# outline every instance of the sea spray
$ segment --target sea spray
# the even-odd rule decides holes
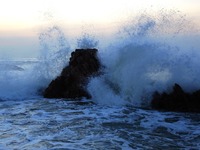
[[[152,16],[147,14],[143,14],[134,20],[133,24],[129,23],[122,28],[117,40],[109,46],[105,52],[101,53],[101,57],[102,61],[106,67],[105,74],[100,77],[92,79],[88,87],[88,88],[97,103],[104,103],[106,102],[111,104],[121,102],[122,99],[125,105],[128,102],[135,106],[148,106],[154,91],[170,91],[174,83],[178,83],[188,92],[195,90],[200,88],[199,70],[200,64],[197,60],[199,59],[200,53],[197,49],[200,47],[191,48],[191,47],[184,48],[182,42],[179,41],[181,36],[184,40],[184,35],[193,34],[194,30],[193,29],[189,30],[187,24],[188,23],[182,15],[177,15],[178,12],[174,11],[170,11],[169,13],[164,13],[162,9],[161,15]],[[113,41],[117,37],[113,37]]]
[[[46,99],[39,97],[32,99],[32,96],[38,96],[37,90],[43,86],[47,86],[46,82],[53,79],[56,74],[50,74],[55,71],[60,72],[62,68],[56,70],[57,67],[56,62],[52,61],[49,55],[59,60],[59,55],[56,55],[57,47],[53,53],[50,45],[47,54],[42,53],[37,61],[29,63],[23,60],[23,64],[11,60],[1,65],[4,62],[0,62],[0,145],[0,149],[92,149],[170,149],[200,149],[200,119],[199,121],[200,114],[186,113],[160,112],[153,110],[138,108],[136,106],[142,107],[148,104],[151,95],[154,90],[170,92],[172,83],[175,81],[188,90],[199,89],[199,51],[200,45],[199,38],[192,38],[192,33],[185,35],[180,32],[173,35],[162,33],[163,29],[157,30],[158,21],[154,17],[160,16],[160,13],[153,17],[147,15],[149,24],[143,20],[138,27],[136,18],[134,27],[130,27],[129,34],[135,28],[145,27],[146,32],[140,32],[142,36],[135,34],[129,35],[125,33],[116,35],[111,38],[98,39],[99,57],[104,66],[100,77],[92,78],[89,84],[88,88],[93,97],[90,101],[86,100],[82,101],[67,101],[67,99],[58,100],[54,99]],[[166,15],[169,21],[172,20],[172,28],[175,21],[179,22],[179,19],[173,20],[177,15],[169,16]],[[65,50],[60,57],[66,59],[65,64],[68,60],[65,57],[69,54]],[[47,46],[57,41],[56,37],[50,44],[46,39]],[[51,67],[49,67],[41,60],[46,60]],[[71,36],[65,36],[68,42]],[[105,46],[104,41],[111,45]],[[123,32],[123,27],[118,30]],[[10,98],[13,101],[5,101]],[[41,56],[48,56],[45,59]],[[43,32],[48,32],[49,28]],[[106,47],[102,49],[102,44]],[[60,31],[64,31],[58,27]]]
[[[10,61],[5,64],[7,66],[16,66],[14,67],[10,67],[9,71],[8,68],[4,70],[3,71],[1,67],[0,78],[0,99],[4,100],[21,99],[32,98],[33,94],[34,96],[36,91],[35,89],[37,88],[37,81],[36,83],[34,79],[35,75],[36,74],[32,74],[32,65],[35,65],[36,62],[24,62],[29,69],[25,69],[22,63],[17,61]],[[16,69],[16,68],[20,68],[21,69]]]
[[[13,61],[9,61],[9,63],[4,65],[6,65],[3,70],[2,66],[0,71],[1,76],[0,81],[1,86],[0,89],[0,99],[25,99],[28,97],[35,97],[40,96],[40,90],[47,86],[49,82],[57,76],[62,70],[65,65],[67,65],[67,59],[70,53],[70,47],[66,38],[64,34],[58,26],[54,26],[48,28],[40,33],[39,37],[40,47],[41,45],[40,53],[38,57],[36,62],[30,64],[25,69],[23,65],[21,70],[11,69],[15,67],[12,67],[10,70],[4,69],[9,67],[7,66],[14,66],[20,68],[21,64],[17,64],[17,62]],[[22,62],[27,65],[26,61]]]
[[[95,37],[94,35],[91,35],[87,33],[83,33],[83,35],[79,38],[77,40],[77,47],[81,49],[93,48],[97,48],[99,43],[99,42]]]
[[[56,77],[61,71],[63,68],[63,67],[67,65],[67,59],[69,58],[71,49],[67,39],[61,29],[57,26],[52,26],[54,27],[50,27],[46,30],[40,33],[39,38],[39,40],[41,48],[39,57],[40,63],[40,65],[38,71],[41,71],[37,74],[42,74],[44,78],[44,79],[49,80]]]
[[[199,43],[194,34],[199,35],[196,28],[192,28],[191,22],[189,25],[185,16],[180,14],[176,11],[165,12],[165,10],[150,15],[146,12],[130,19],[125,23],[121,23],[117,33],[109,38],[97,38],[90,33],[86,33],[76,39],[77,41],[75,48],[82,47],[98,47],[99,51],[98,55],[104,67],[103,74],[99,77],[91,79],[88,88],[92,96],[92,100],[97,103],[108,104],[131,104],[135,106],[148,106],[153,92],[156,91],[170,91],[174,83],[180,84],[184,90],[189,92],[200,88],[199,72],[200,65],[199,60],[200,56],[199,47]],[[67,65],[70,54],[74,49],[71,46],[71,37],[64,34],[60,27],[56,26],[52,26],[41,32],[39,36],[41,51],[36,64],[34,63],[29,69],[14,71],[4,71],[1,67],[0,90],[0,99],[15,99],[33,96],[38,96],[37,90],[47,86],[51,80],[55,78],[62,71],[63,67]]]

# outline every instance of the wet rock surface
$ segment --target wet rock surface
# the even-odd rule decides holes
[[[161,94],[157,92],[154,93],[153,96],[151,103],[152,108],[155,109],[168,111],[183,112],[192,112],[199,113],[200,111],[200,90],[198,90],[192,93],[188,93],[183,90],[180,85],[176,84],[173,87],[173,91],[170,93],[169,94],[165,92],[161,93]]]
[[[91,96],[89,92],[88,92],[86,88],[88,81],[90,77],[98,75],[101,65],[97,55],[98,50],[96,49],[76,49],[75,51],[71,53],[71,57],[69,63],[69,65],[64,68],[59,76],[49,84],[49,86],[45,89],[44,93],[44,97],[47,98],[61,98],[78,99],[84,97],[89,98],[87,99],[91,98]]]

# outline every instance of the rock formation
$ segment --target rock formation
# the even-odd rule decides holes
[[[151,104],[152,108],[160,110],[172,111],[181,112],[200,112],[200,90],[196,91],[192,93],[188,93],[184,92],[180,85],[176,84],[175,84],[172,92],[168,94],[164,92],[165,93],[159,94],[161,93],[156,92],[153,94],[153,98],[151,102]]]
[[[51,82],[44,92],[44,97],[47,98],[61,98],[76,99],[84,97],[89,98],[91,98],[91,96],[88,92],[85,87],[87,86],[88,80],[91,77],[99,74],[100,67],[101,67],[99,59],[97,57],[97,49],[76,49],[74,53],[72,51],[70,61],[68,66],[63,69],[61,75]]]

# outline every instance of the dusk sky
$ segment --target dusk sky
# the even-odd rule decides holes
[[[33,50],[38,49],[38,46],[36,45],[39,32],[44,28],[49,25],[55,24],[64,27],[71,29],[69,32],[71,33],[76,32],[80,29],[83,24],[89,24],[93,25],[102,29],[102,32],[108,30],[103,30],[110,26],[112,26],[115,22],[119,22],[124,19],[127,19],[127,16],[132,15],[137,15],[144,10],[148,11],[152,11],[164,9],[169,10],[175,10],[179,11],[189,19],[193,21],[193,23],[200,27],[200,1],[198,0],[140,0],[73,0],[1,0],[0,11],[0,58],[2,58],[2,55],[9,55],[14,52],[21,47],[21,53],[17,55],[24,54],[24,57]],[[31,48],[28,52],[27,48]]]

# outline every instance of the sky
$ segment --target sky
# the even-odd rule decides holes
[[[86,24],[96,26],[100,28],[102,32],[107,31],[106,29],[110,29],[109,27],[118,22],[124,19],[127,19],[127,16],[133,15],[137,15],[141,12],[145,10],[149,11],[165,9],[168,10],[172,9],[175,10],[180,11],[184,14],[196,24],[200,27],[200,0],[0,0],[0,58],[4,55],[8,55],[17,51],[15,50],[20,48],[18,56],[22,55],[27,56],[32,51],[39,49],[38,42],[38,34],[46,27],[54,24],[64,26],[62,27],[67,27],[69,32],[81,32],[81,27]],[[26,50],[29,48],[31,50]]]

